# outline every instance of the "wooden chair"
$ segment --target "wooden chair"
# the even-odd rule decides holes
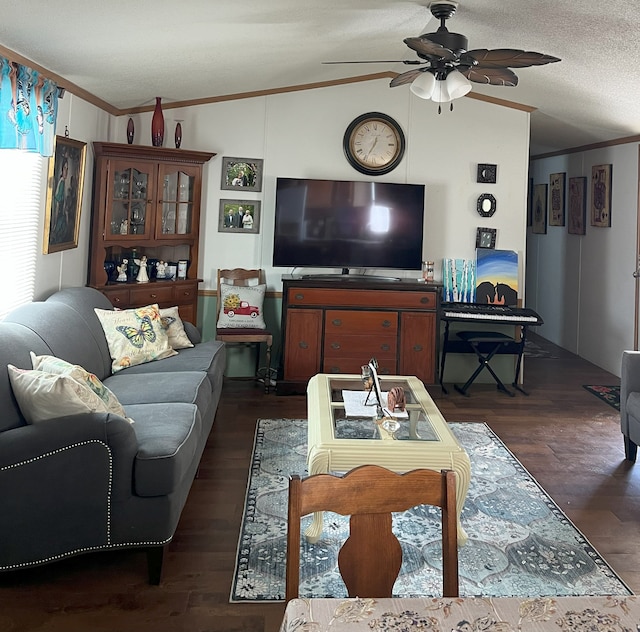
[[[266,371],[264,380],[265,392],[268,394],[271,380],[271,352],[273,341],[273,334],[266,329],[246,328],[216,328],[216,340],[222,341],[226,343],[258,344],[256,363],[256,375],[257,375],[260,363],[260,343],[266,343]],[[228,285],[245,286],[256,285],[266,283],[263,269],[248,269],[236,268],[234,269],[219,269],[217,276],[217,296],[219,302],[221,295],[221,280]],[[218,305],[218,313],[221,306]]]
[[[298,597],[300,556],[300,520],[302,516],[319,511],[330,511],[343,515],[350,515],[350,535],[339,552],[338,566],[350,597],[368,597],[375,598],[392,597],[392,588],[401,568],[402,554],[400,543],[392,531],[392,512],[404,511],[416,505],[427,504],[442,507],[443,596],[450,597],[458,596],[458,577],[456,487],[455,473],[450,470],[434,471],[420,468],[401,475],[375,465],[363,465],[352,470],[342,477],[321,473],[302,479],[296,475],[291,476],[289,484],[286,587],[286,601]]]

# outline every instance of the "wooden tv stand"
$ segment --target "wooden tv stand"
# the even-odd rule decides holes
[[[441,286],[411,279],[389,280],[378,277],[310,277],[283,275],[282,327],[283,345],[281,375],[277,387],[278,393],[305,393],[309,378],[319,373],[360,373],[360,367],[374,357],[378,360],[380,375],[416,375],[424,384],[435,384],[437,375],[438,321]]]

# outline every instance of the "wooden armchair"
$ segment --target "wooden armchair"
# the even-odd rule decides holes
[[[458,596],[458,570],[455,472],[448,470],[436,471],[420,468],[401,475],[376,465],[363,465],[352,470],[342,477],[321,473],[302,479],[296,475],[291,476],[289,488],[286,584],[286,600],[298,597],[300,556],[300,520],[302,516],[319,511],[330,511],[343,515],[350,515],[350,535],[339,552],[338,565],[350,597],[392,597],[392,589],[401,568],[402,554],[400,543],[392,532],[392,512],[404,511],[416,505],[427,504],[442,507],[443,596],[451,597]]]
[[[265,392],[268,394],[271,380],[270,370],[271,360],[271,352],[273,341],[273,334],[265,328],[216,328],[216,340],[234,344],[258,344],[256,363],[256,377],[260,364],[260,343],[266,343],[266,371],[264,380]],[[221,283],[242,287],[265,284],[264,270],[260,269],[248,269],[236,268],[234,269],[218,269],[217,279],[218,314],[220,313],[221,289]]]

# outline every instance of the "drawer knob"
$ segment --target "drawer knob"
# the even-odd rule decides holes
[[[152,293],[151,295],[150,293],[150,297],[155,299],[156,297],[157,299],[157,295]]]
[[[307,343],[304,341],[300,341],[298,344],[298,346],[302,349],[308,349],[308,343]]]
[[[431,303],[430,302],[430,298],[426,296],[424,296],[420,298],[420,303],[425,304]]]
[[[120,303],[121,301],[122,300],[118,297],[114,297],[113,300],[114,303]]]
[[[293,297],[298,301],[302,301],[304,298],[304,294],[298,293]]]
[[[332,343],[331,344],[331,348],[335,350],[337,350],[341,348],[341,347],[340,343],[334,342]]]
[[[388,351],[390,350],[390,346],[387,344],[382,344],[380,347],[381,350],[384,351]]]
[[[423,350],[423,346],[419,344],[417,344],[413,346],[413,351],[417,352],[421,352]]]
[[[389,328],[391,325],[391,321],[387,320],[385,320],[382,322],[382,326],[385,328]]]
[[[342,320],[340,319],[334,319],[333,321],[332,319],[332,324],[337,327],[340,327],[342,324]]]

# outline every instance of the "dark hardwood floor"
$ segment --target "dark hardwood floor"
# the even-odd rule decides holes
[[[81,556],[44,567],[0,575],[0,628],[1,632],[34,631],[78,632],[83,631],[175,631],[276,632],[281,620],[284,604],[232,604],[228,603],[256,418],[306,418],[306,405],[304,396],[263,395],[262,386],[249,381],[228,381],[209,442],[176,534],[166,556],[162,583],[159,587],[146,584],[146,554],[136,551],[119,551]],[[554,358],[526,358],[526,387],[530,395],[510,398],[489,385],[472,385],[469,398],[452,391],[444,396],[436,386],[428,389],[448,421],[486,421],[634,591],[640,592],[640,466],[625,462],[617,411],[582,388],[582,384],[619,384],[618,378],[536,337],[535,341],[558,357]]]

